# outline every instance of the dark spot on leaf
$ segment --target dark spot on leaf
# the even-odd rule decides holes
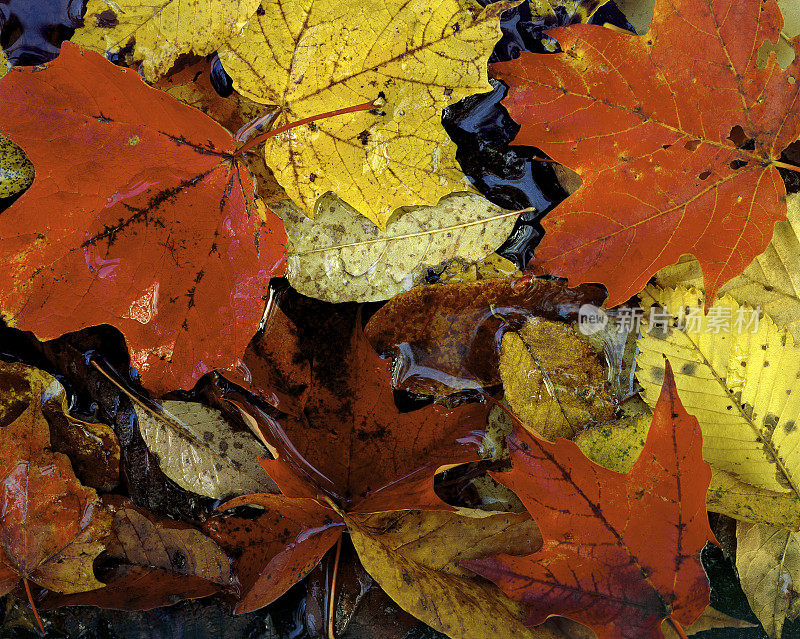
[[[698,175],[698,176],[700,180],[705,180],[711,175],[711,171],[707,170],[702,172]]]
[[[185,555],[182,551],[175,549],[170,555],[170,560],[173,567],[177,570],[181,570],[185,569],[188,563],[187,557]]]
[[[119,22],[116,14],[112,9],[107,9],[96,15],[96,25],[101,28],[112,28],[117,26]]]
[[[687,375],[694,375],[696,368],[696,363],[688,362],[683,365],[681,369],[681,373]]]
[[[778,416],[770,413],[765,416],[763,424],[765,428],[771,433],[773,433],[778,423]]]

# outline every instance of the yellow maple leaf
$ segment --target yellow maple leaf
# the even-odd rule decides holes
[[[230,37],[243,29],[259,5],[259,0],[119,0],[113,2],[102,0],[89,0],[84,17],[84,26],[75,31],[72,42],[104,54],[116,53],[132,45],[134,60],[141,61],[144,76],[152,81],[170,70],[179,55],[192,52],[199,55],[214,53]]]
[[[261,8],[242,33],[218,53],[237,90],[254,101],[281,108],[275,128],[312,116],[383,98],[382,115],[367,111],[333,117],[282,133],[265,143],[265,158],[286,192],[311,217],[317,197],[332,191],[383,229],[394,210],[405,205],[435,205],[443,195],[470,188],[455,160],[456,148],[441,125],[441,109],[469,95],[492,90],[487,78],[487,60],[500,33],[498,15],[516,3],[500,2],[482,9],[474,0],[443,0],[434,4],[426,0],[263,0]]]

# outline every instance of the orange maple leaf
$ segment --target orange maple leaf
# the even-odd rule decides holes
[[[696,256],[702,265],[708,301],[712,301],[721,284],[738,274],[765,249],[772,236],[773,223],[786,217],[785,188],[777,168],[782,150],[800,136],[800,111],[796,107],[800,82],[798,57],[784,73],[771,53],[764,69],[757,66],[758,50],[764,41],[776,42],[784,20],[774,0],[657,0],[651,30],[643,37],[592,25],[580,24],[547,32],[560,43],[561,52],[553,55],[525,53],[515,61],[492,65],[493,75],[511,86],[504,103],[522,128],[514,143],[537,146],[557,161],[579,172],[584,185],[542,221],[546,234],[532,265],[538,270],[568,277],[572,286],[585,282],[601,282],[609,289],[609,305],[619,304],[642,289],[650,276],[688,252]]]

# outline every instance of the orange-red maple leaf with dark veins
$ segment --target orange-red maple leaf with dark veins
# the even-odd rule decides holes
[[[189,387],[208,370],[236,365],[260,322],[268,279],[285,271],[285,237],[281,221],[269,212],[263,222],[252,208],[254,197],[252,177],[235,153],[236,146],[231,134],[202,113],[143,83],[136,72],[117,67],[97,54],[66,43],[58,59],[43,68],[15,68],[0,81],[0,131],[22,147],[35,167],[35,183],[0,218],[0,260],[5,265],[0,280],[0,306],[6,320],[20,329],[32,331],[42,340],[93,325],[112,324],[124,333],[135,365],[146,385],[157,392]]]
[[[707,519],[706,494],[711,478],[710,466],[702,460],[702,443],[699,424],[680,404],[671,369],[667,363],[667,373],[643,451],[629,473],[617,473],[590,462],[573,442],[558,437],[554,444],[538,438],[518,427],[509,441],[513,463],[511,472],[492,475],[517,493],[540,528],[545,542],[538,553],[522,557],[502,555],[463,563],[467,567],[494,581],[507,595],[528,605],[530,625],[542,624],[549,615],[564,615],[591,627],[601,639],[662,639],[661,621],[668,617],[679,624],[690,625],[708,605],[709,586],[698,555],[707,541],[715,541]]]
[[[391,361],[378,356],[364,335],[355,307],[350,305],[343,310],[313,314],[314,335],[305,338],[285,334],[291,324],[279,310],[262,339],[294,351],[292,367],[311,383],[296,415],[282,414],[275,419],[233,392],[227,397],[256,418],[265,438],[278,456],[262,464],[284,494],[243,495],[226,503],[226,507],[255,504],[267,509],[257,522],[235,518],[211,520],[206,528],[221,545],[243,552],[236,569],[244,593],[236,611],[245,612],[268,604],[311,570],[343,533],[346,513],[369,513],[407,509],[420,510],[451,510],[433,491],[435,473],[444,467],[477,460],[488,408],[485,404],[469,404],[450,410],[436,404],[403,413],[396,407],[392,388]],[[309,367],[296,366],[305,357],[310,357]],[[268,398],[272,389],[263,389]]]
[[[776,0],[657,0],[652,25],[646,36],[629,35],[598,26],[580,24],[547,32],[559,42],[561,51],[552,55],[524,53],[516,60],[491,66],[493,75],[511,86],[504,104],[522,128],[514,143],[537,146],[557,161],[579,172],[583,186],[544,218],[545,237],[536,252],[535,269],[569,278],[570,287],[585,282],[600,282],[609,289],[609,305],[619,304],[640,291],[652,274],[690,252],[701,262],[709,304],[722,284],[739,273],[765,249],[772,236],[774,222],[786,217],[785,188],[776,166],[783,149],[800,136],[800,61],[797,56],[784,73],[771,53],[764,69],[757,66],[758,50],[764,41],[777,42],[783,22]],[[800,53],[800,40],[792,45]]]

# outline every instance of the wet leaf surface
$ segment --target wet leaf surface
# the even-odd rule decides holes
[[[151,453],[158,455],[159,465],[164,473],[186,490],[215,499],[227,498],[237,494],[257,492],[277,492],[277,488],[257,461],[261,457],[268,457],[269,453],[253,434],[243,429],[238,429],[219,411],[194,402],[167,401],[151,408],[141,404],[135,406],[140,432]]]
[[[276,217],[269,226],[248,212],[254,198],[249,173],[233,155],[234,141],[226,131],[205,116],[144,85],[136,74],[113,66],[96,54],[68,45],[57,61],[41,72],[20,71],[2,80],[0,98],[7,105],[0,114],[0,129],[20,145],[38,168],[33,186],[1,216],[2,258],[14,265],[0,283],[4,314],[18,327],[46,339],[93,324],[112,323],[124,333],[132,351],[132,362],[148,386],[161,393],[176,387],[190,387],[204,371],[236,364],[263,312],[258,301],[271,274],[281,274],[284,267],[283,229]],[[31,212],[43,208],[61,211],[61,218],[43,218]],[[29,99],[39,106],[36,122],[26,116]],[[172,158],[153,168],[152,157]],[[40,119],[58,136],[41,132]],[[65,95],[72,109],[57,109]],[[81,174],[82,187],[76,190],[76,172]],[[216,296],[221,287],[231,296]]]
[[[395,357],[394,386],[420,394],[443,395],[461,390],[480,388],[499,384],[498,355],[502,334],[509,329],[520,328],[529,316],[536,315],[549,319],[562,321],[575,319],[581,305],[585,303],[601,304],[605,295],[600,287],[587,286],[572,291],[555,282],[524,277],[516,279],[502,279],[462,284],[446,284],[420,287],[396,296],[372,317],[366,326],[366,334],[378,352]]]
[[[201,304],[196,308],[200,324],[210,317],[210,333],[221,333],[221,340],[211,348],[230,360],[226,371],[209,372],[219,363],[203,362],[180,384],[181,362],[157,361],[166,381],[160,388],[142,365],[141,349],[131,337],[130,327],[139,328],[110,304],[104,323],[76,330],[59,326],[58,338],[42,342],[31,333],[3,326],[0,330],[0,356],[15,372],[8,375],[0,364],[0,434],[30,409],[31,381],[40,380],[53,391],[41,406],[50,441],[48,453],[67,461],[79,481],[103,494],[103,503],[115,510],[119,524],[103,539],[107,550],[82,564],[85,574],[104,586],[85,593],[62,594],[30,584],[35,600],[41,609],[47,637],[77,639],[204,637],[248,637],[263,639],[309,639],[328,636],[331,628],[339,639],[444,639],[444,635],[413,616],[449,632],[452,638],[498,636],[589,639],[595,635],[587,627],[563,617],[552,617],[535,629],[525,628],[526,604],[512,601],[490,582],[457,565],[459,560],[503,553],[514,556],[514,568],[539,548],[542,539],[519,497],[486,473],[501,474],[513,466],[504,437],[513,431],[510,417],[495,403],[489,417],[462,423],[461,449],[445,450],[426,464],[426,446],[415,448],[430,420],[413,423],[417,416],[453,406],[469,413],[477,408],[469,403],[485,391],[500,399],[501,382],[510,403],[552,435],[565,425],[569,433],[580,430],[576,441],[596,459],[619,472],[630,469],[644,445],[651,415],[635,395],[638,388],[633,380],[635,333],[623,328],[620,314],[611,311],[606,329],[587,339],[604,357],[602,362],[577,337],[583,327],[572,325],[581,303],[601,304],[604,295],[600,288],[567,293],[559,283],[535,284],[561,290],[565,297],[551,307],[516,287],[527,279],[514,269],[530,262],[533,250],[544,234],[538,222],[571,193],[578,195],[586,186],[578,175],[549,160],[545,140],[528,141],[534,146],[508,145],[520,129],[500,103],[508,91],[500,80],[490,80],[492,92],[476,94],[449,106],[434,118],[437,128],[439,116],[454,145],[446,140],[447,157],[432,155],[424,162],[444,162],[450,171],[461,169],[492,204],[513,210],[533,206],[538,210],[523,214],[507,238],[497,250],[514,264],[495,254],[475,265],[467,257],[421,267],[413,283],[424,288],[389,302],[383,309],[373,302],[362,307],[360,324],[355,305],[323,304],[295,294],[282,279],[269,285],[266,277],[259,278],[252,289],[235,289],[238,264],[226,276],[210,281],[207,293],[232,309],[230,317],[252,316],[242,331],[229,320],[216,325]],[[134,37],[113,38],[154,6],[127,7],[123,10],[91,0],[83,33],[115,63],[155,77],[171,68],[155,87],[187,105],[197,108],[228,131],[223,135],[218,128],[202,129],[197,116],[176,119],[176,127],[157,126],[180,141],[172,144],[185,152],[194,152],[185,142],[192,139],[195,147],[204,145],[193,133],[203,136],[221,153],[206,160],[220,162],[212,171],[235,173],[244,179],[241,190],[249,219],[226,236],[235,245],[249,244],[253,229],[270,222],[270,214],[260,199],[253,202],[251,194],[256,192],[267,204],[287,198],[258,153],[248,153],[245,161],[234,155],[235,144],[267,132],[275,115],[287,116],[283,103],[259,104],[239,94],[210,43],[220,34],[212,27],[198,34],[196,26],[209,26],[201,20],[192,26],[173,19],[176,7],[184,17],[204,8],[179,0],[166,3],[161,26],[153,19]],[[562,55],[547,29],[588,21],[596,25],[607,23],[629,31],[633,29],[613,2],[598,9],[594,1],[531,0],[504,13],[498,23],[503,36],[492,54],[492,62],[513,60],[526,50],[541,54],[557,52],[540,59],[547,68]],[[106,185],[102,154],[114,144],[106,133],[120,123],[89,123],[108,139],[81,147],[79,168],[67,177],[68,191],[53,187],[47,209],[29,205],[30,218],[47,221],[37,232],[49,239],[63,240],[59,233],[90,233],[92,227],[72,214],[62,203],[75,192],[96,199],[100,233],[115,226],[115,218],[102,218],[110,195],[99,193]],[[68,34],[64,3],[37,1],[25,5],[13,0],[0,4],[0,44],[7,47],[13,38],[20,41],[8,51],[28,65],[53,55]],[[732,474],[716,470],[706,499],[708,509],[738,508],[738,516],[758,523],[750,530],[762,530],[765,522],[777,523],[776,534],[793,540],[795,531],[780,526],[796,527],[798,504],[789,493],[770,492],[742,482]],[[158,404],[196,406],[233,426],[233,435],[213,433],[212,441],[195,429],[189,439],[201,447],[182,447],[189,460],[149,441],[158,454],[150,451],[143,436],[153,432],[136,412],[145,405],[159,413]],[[215,512],[221,492],[206,489],[217,465],[203,466],[199,449],[214,449],[217,462],[228,454],[234,441],[255,443],[247,459],[221,464],[235,470],[240,463],[267,478],[259,457],[273,457],[265,463],[284,488],[285,495],[255,494],[224,505],[231,508]],[[177,244],[203,240],[194,226],[206,223],[206,215],[147,216],[145,229],[129,226],[151,248],[161,241],[163,249],[143,251],[139,275],[155,275],[163,285],[164,273],[171,274],[183,260]],[[794,237],[785,233],[771,245],[774,254],[758,257],[758,264],[771,269],[749,279],[742,291],[754,292],[772,309],[784,309],[777,324],[792,324],[791,304],[782,306],[782,300],[792,297]],[[707,548],[702,557],[712,580],[712,601],[721,611],[755,622],[730,561]],[[53,137],[49,165],[35,164],[37,180],[57,169],[76,168],[68,147],[74,144],[78,129],[64,119],[55,137],[43,124],[36,109],[50,104],[40,99],[35,108],[15,112],[39,124],[39,138]],[[1,600],[2,637],[29,639],[39,635],[35,619],[20,584]],[[369,62],[353,60],[352,49],[340,48],[338,61],[330,54],[336,43],[323,37],[315,50],[289,45],[293,69],[316,68],[335,61],[334,70]],[[759,570],[744,571],[750,596],[766,623],[772,611],[782,614],[789,601],[779,596],[782,573],[765,588],[754,587],[752,578]],[[149,159],[138,167],[145,179],[161,178],[159,163],[191,171],[186,155],[157,162],[137,128],[138,143],[122,150]],[[708,618],[708,609],[696,623],[729,624],[701,632],[703,639],[766,638],[762,628],[733,628],[730,618]],[[351,289],[359,279],[348,279],[353,268],[337,270],[331,260],[323,260],[313,279],[344,278],[330,290],[334,300],[362,294]],[[380,354],[393,356],[392,361],[360,356],[360,347],[368,347],[358,331],[375,314],[378,337],[388,334]],[[670,526],[656,517],[641,517],[634,509],[625,532],[654,538]],[[712,527],[730,558],[736,554],[736,521],[713,514]],[[118,87],[112,82],[98,83],[75,72],[74,85],[87,87],[85,94],[102,102]],[[113,246],[101,246],[107,257],[128,259],[138,245],[118,233]],[[290,131],[279,138],[288,141],[310,138],[336,124],[335,119]],[[641,34],[646,30],[647,9],[627,0],[619,3]],[[362,11],[368,17],[357,24],[359,30],[380,22],[366,4],[333,5],[334,12]],[[176,323],[156,324],[163,316],[159,307],[150,327],[158,326],[165,344],[176,338]],[[386,268],[399,269],[417,253],[415,244],[388,259]],[[16,191],[0,199],[0,211],[17,211],[15,203],[25,202],[29,194]],[[132,125],[139,126],[142,116],[163,114],[149,99],[141,99]],[[778,169],[789,194],[800,187],[796,172],[783,166]],[[246,488],[238,472],[230,474],[229,493],[263,490],[259,484]],[[291,25],[296,15],[257,14],[257,24],[282,22]],[[353,244],[374,238],[365,217],[362,227],[355,222]],[[67,304],[63,317],[86,318],[84,301]],[[188,284],[179,283],[172,293],[179,303],[193,301]],[[361,131],[357,142],[361,153],[374,139],[377,128]],[[459,84],[451,78],[436,78],[449,102],[459,97],[446,89]],[[320,177],[340,179],[325,158],[319,157]],[[797,149],[790,145],[780,153],[780,162],[791,164],[798,160]],[[784,638],[798,631],[791,607],[787,609]],[[786,50],[794,33],[789,22],[776,48]],[[113,216],[127,204],[142,208],[134,199],[111,203],[108,212]],[[291,95],[293,103],[311,85],[306,74]],[[457,4],[474,18],[482,9],[473,3],[456,0]],[[111,173],[119,174],[130,169],[121,151]],[[413,508],[419,499],[431,510],[382,511],[391,506]],[[374,261],[363,273],[371,286],[380,269]],[[52,274],[68,286],[73,264]],[[84,189],[85,174],[95,173],[101,188]],[[0,152],[0,170],[11,167],[17,176],[20,164],[3,160],[7,155]],[[101,282],[119,270],[119,266],[103,264]],[[31,55],[36,39],[47,42],[49,51]],[[44,371],[33,376],[18,373],[23,363]],[[763,65],[772,43],[758,47],[758,64]],[[557,123],[561,111],[544,109],[543,119]],[[677,631],[666,621],[659,626],[666,637],[677,637]],[[188,51],[208,50],[210,56],[179,55],[175,47]],[[607,374],[613,388],[612,396],[598,390]],[[273,602],[253,613],[232,615],[230,610],[258,608],[268,601]],[[458,60],[466,54],[446,47],[439,52]],[[4,213],[0,218],[0,248],[9,241],[3,228]],[[312,114],[346,105],[320,103]],[[777,2],[789,21],[792,7],[783,0]],[[319,32],[297,36],[303,43],[314,42]],[[377,363],[380,393],[371,393]],[[360,187],[360,165],[348,179]],[[393,434],[395,414],[407,426]],[[356,471],[352,478],[342,468],[354,460]],[[236,332],[242,340],[232,344],[225,330]],[[369,114],[343,116],[358,124]],[[0,53],[0,78],[6,73],[5,56]],[[165,28],[164,37],[153,37],[153,26]],[[189,187],[172,198],[179,203],[193,187]],[[314,240],[308,250],[317,251],[327,245]],[[79,245],[73,254],[86,256],[88,246]],[[29,94],[19,100],[25,109],[31,105]],[[577,510],[562,498],[558,508]],[[161,469],[166,468],[184,487],[171,480]],[[572,416],[561,424],[557,418],[559,412]],[[609,159],[600,154],[591,161],[601,164]],[[761,556],[752,566],[772,564]],[[297,215],[298,225],[316,224]],[[568,534],[584,529],[582,519]],[[259,251],[263,248],[263,236],[255,236]],[[684,628],[688,635],[700,626],[693,624]],[[192,420],[180,419],[182,425],[193,429]],[[525,324],[534,324],[537,330],[527,334]],[[451,282],[447,287],[426,285],[435,282]],[[678,378],[695,376],[689,371],[680,371]],[[775,383],[775,400],[780,399],[780,384]],[[328,26],[314,25],[309,31],[322,31]],[[246,183],[252,176],[256,179],[253,191]],[[408,39],[400,27],[396,40]],[[507,527],[507,522],[520,520],[523,525]],[[214,0],[217,6],[230,5],[227,0]],[[587,543],[581,549],[592,552],[596,547]],[[675,66],[682,65],[680,54],[675,53]],[[15,70],[11,72],[16,81],[24,71]],[[334,219],[331,226],[335,234],[341,232]],[[254,76],[263,75],[264,68],[254,68]],[[139,279],[133,278],[131,291],[140,285]],[[139,185],[136,175],[126,184]],[[4,300],[0,299],[5,316],[9,317]],[[464,36],[464,23],[459,21],[457,27]],[[203,498],[192,488],[213,496]],[[435,430],[433,447],[440,447]],[[396,481],[395,471],[407,477]],[[187,363],[196,353],[187,351]],[[486,512],[465,511],[465,506]],[[602,422],[583,431],[582,426]],[[227,27],[238,29],[234,19]],[[35,73],[45,78],[49,70]],[[452,164],[453,150],[459,165]],[[216,211],[207,218],[221,218]],[[601,582],[609,576],[598,572]],[[99,115],[109,117],[107,108]],[[18,263],[6,270],[13,273]]]
[[[388,0],[365,5],[355,0],[329,4],[310,0],[264,0],[254,20],[218,54],[237,91],[262,104],[280,107],[276,126],[379,99],[379,108],[349,117],[332,117],[268,140],[264,150],[266,161],[291,199],[312,218],[316,199],[330,190],[383,229],[392,213],[402,205],[435,205],[442,196],[465,189],[466,183],[454,160],[455,150],[441,124],[440,110],[466,96],[489,90],[485,64],[500,33],[497,17],[511,2],[502,2],[482,9],[477,3],[444,0],[435,9]],[[295,50],[314,51],[330,49],[349,52],[333,63],[324,55],[295,56]],[[441,77],[451,78],[446,87],[441,84]]]
[[[790,113],[799,87],[791,81],[800,68],[797,58],[784,73],[772,57],[764,69],[757,66],[756,48],[764,41],[776,42],[783,21],[776,2],[741,2],[734,17],[727,2],[657,1],[652,26],[646,36],[635,36],[592,25],[578,25],[549,32],[558,42],[562,52],[550,55],[528,53],[513,62],[493,64],[493,75],[512,86],[505,103],[516,121],[524,123],[515,143],[537,145],[555,160],[576,171],[584,180],[583,187],[543,221],[546,235],[536,254],[537,269],[569,278],[572,285],[595,281],[607,285],[613,306],[636,294],[657,270],[678,260],[689,249],[701,261],[710,300],[726,281],[739,274],[768,244],[773,223],[786,216],[784,183],[775,165],[784,149],[800,135],[800,121]],[[695,29],[706,34],[707,46],[695,49]],[[565,115],[555,121],[549,116],[555,109]],[[685,51],[689,59],[676,58],[675,50]],[[714,105],[705,112],[698,105]]]
[[[47,391],[40,386],[33,389],[29,404],[19,416],[0,430],[0,476],[2,480],[2,523],[0,527],[0,592],[6,594],[22,580],[27,580],[56,591],[69,593],[89,590],[102,586],[93,575],[92,562],[104,547],[111,519],[101,505],[94,490],[82,486],[75,477],[67,457],[62,454],[49,452],[49,427],[41,408],[41,394]]]

